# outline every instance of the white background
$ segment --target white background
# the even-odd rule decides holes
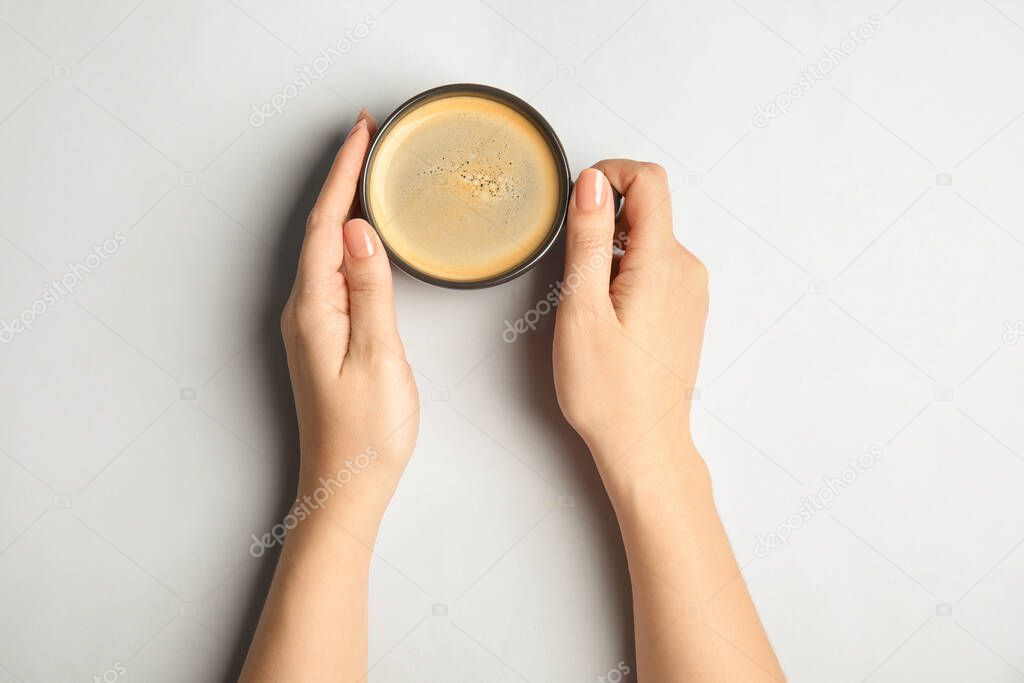
[[[14,319],[102,241],[121,230],[127,241],[0,352],[0,682],[90,680],[119,665],[128,681],[217,681],[233,677],[264,596],[273,558],[249,556],[250,535],[266,532],[287,509],[295,466],[293,417],[277,326],[307,212],[335,147],[363,103],[380,117],[418,90],[453,81],[487,82],[528,98],[560,132],[575,171],[607,156],[655,160],[671,172],[678,235],[711,269],[712,306],[694,420],[697,442],[713,470],[717,500],[746,579],[786,671],[793,681],[1018,681],[1024,679],[1024,523],[1020,493],[1024,478],[1024,343],[1005,331],[1024,318],[1024,6],[1013,0],[515,2],[511,0],[328,2],[113,0],[93,3],[1,0],[0,25],[0,319]],[[383,527],[372,572],[371,681],[594,681],[632,656],[628,587],[620,542],[588,456],[559,415],[550,376],[551,317],[513,345],[502,342],[503,321],[521,316],[560,274],[557,256],[512,284],[481,292],[451,292],[396,278],[400,324],[424,401],[420,442]],[[756,537],[783,524],[806,497],[873,445],[884,457],[765,558],[755,555]],[[874,14],[883,26],[765,128],[754,126],[752,115]],[[319,79],[258,128],[249,115],[362,22],[375,25]]]

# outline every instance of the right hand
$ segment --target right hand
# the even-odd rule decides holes
[[[568,421],[586,442],[607,485],[642,471],[657,477],[663,464],[679,463],[680,450],[694,454],[689,425],[690,404],[698,368],[708,305],[707,272],[702,263],[674,238],[670,194],[666,172],[658,165],[625,160],[605,160],[580,173],[569,206],[564,296],[557,313],[553,357],[555,383],[559,403]],[[616,227],[610,183],[625,196],[619,226],[625,233],[625,254],[614,268],[612,248]]]

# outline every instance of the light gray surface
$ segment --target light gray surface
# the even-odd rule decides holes
[[[1024,479],[1024,344],[1003,332],[1024,318],[1024,89],[1024,7],[1009,0],[846,2],[530,2],[462,0],[428,10],[422,2],[120,1],[93,3],[2,0],[0,6],[0,319],[10,322],[111,235],[125,238],[71,294],[41,305],[33,329],[0,346],[0,682],[93,680],[94,675],[137,681],[220,681],[232,676],[262,599],[272,563],[249,557],[250,534],[263,534],[286,508],[294,463],[291,407],[276,325],[305,215],[334,148],[363,103],[380,116],[422,88],[453,81],[486,81],[530,98],[560,133],[576,170],[608,155],[655,160],[671,172],[679,237],[710,266],[712,306],[695,416],[696,438],[713,471],[720,510],[767,628],[793,681],[1017,681],[1024,678],[1024,523],[1020,492]],[[385,521],[372,574],[371,681],[592,681],[632,658],[629,605],[620,546],[587,455],[559,417],[550,379],[550,322],[513,344],[502,343],[503,321],[523,315],[559,274],[554,258],[529,276],[489,292],[447,292],[397,278],[400,325],[425,403],[418,449]],[[882,27],[767,127],[754,126],[754,113],[874,13]],[[754,547],[812,493],[873,444],[884,456],[766,558]],[[327,73],[257,128],[250,115],[347,30],[366,33]]]

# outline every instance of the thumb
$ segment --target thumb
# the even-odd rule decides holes
[[[566,302],[572,301],[584,304],[601,312],[610,304],[609,287],[612,263],[612,244],[615,227],[611,187],[603,173],[596,168],[587,168],[579,176],[569,202],[567,228],[566,263],[563,284],[563,295]]]
[[[343,232],[345,246],[344,269],[348,291],[350,326],[351,331],[349,349],[357,354],[367,352],[375,345],[381,344],[394,352],[401,354],[401,345],[396,324],[390,264],[377,233],[368,222],[362,219],[354,219],[344,223]]]

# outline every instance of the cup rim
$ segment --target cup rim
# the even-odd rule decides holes
[[[410,276],[432,285],[450,289],[480,289],[506,283],[533,268],[551,249],[557,241],[565,226],[572,183],[567,155],[558,136],[551,125],[532,105],[515,95],[499,88],[483,84],[469,83],[451,83],[426,90],[411,97],[391,112],[381,125],[369,147],[360,177],[359,195],[364,216],[377,232],[390,261]],[[479,95],[490,98],[512,107],[529,118],[546,139],[552,150],[562,183],[558,204],[558,211],[545,238],[531,254],[514,267],[493,276],[476,280],[451,280],[434,276],[413,266],[402,258],[388,243],[382,232],[378,229],[368,201],[368,185],[369,173],[380,144],[389,129],[406,113],[427,101],[457,94]]]

